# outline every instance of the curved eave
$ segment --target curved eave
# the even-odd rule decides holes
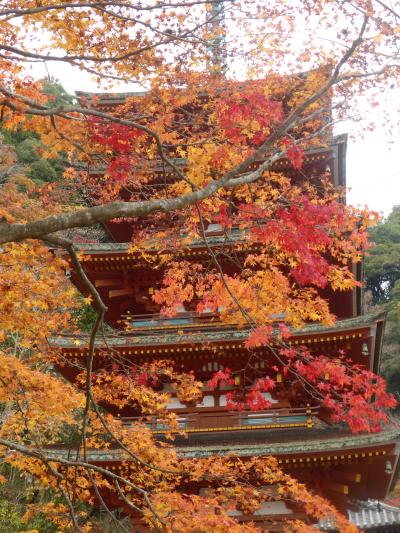
[[[261,455],[290,456],[290,460],[298,459],[294,456],[310,455],[315,457],[320,461],[328,462],[343,459],[360,458],[359,449],[374,448],[373,455],[387,455],[390,451],[383,449],[378,449],[384,446],[394,447],[400,439],[400,428],[394,425],[384,427],[380,433],[353,435],[339,427],[332,427],[325,438],[323,433],[318,438],[291,439],[289,442],[287,438],[269,443],[267,438],[262,442],[243,444],[222,443],[209,444],[198,446],[179,446],[179,454],[184,457],[208,457],[214,455],[226,455],[231,454],[244,457]],[[345,452],[345,456],[341,457],[341,452]]]
[[[343,177],[341,172],[341,179],[336,179],[336,165],[342,165],[343,161],[342,151],[343,141],[339,143],[333,143],[326,147],[312,149],[305,151],[303,167],[305,168],[317,165],[328,164],[333,173],[334,183],[338,185],[343,185]],[[284,170],[295,172],[291,163],[287,158],[282,158],[272,164],[270,170],[277,172]],[[176,179],[176,174],[173,172],[165,171],[163,165],[156,161],[153,165],[149,167],[149,172],[153,171],[156,175],[162,173],[163,179],[168,178]],[[92,175],[103,175],[107,170],[107,166],[100,162],[90,164],[89,173]],[[183,158],[171,158],[174,165],[184,169],[187,165],[187,159]],[[263,161],[261,160],[249,166],[250,170],[256,168]],[[342,171],[342,166],[339,170]]]
[[[129,265],[133,260],[137,266],[137,258],[141,257],[141,252],[130,252],[131,247],[131,243],[127,242],[123,243],[110,242],[108,243],[79,243],[75,244],[76,249],[85,254],[85,262],[93,262],[107,264],[109,265],[119,263],[125,265]],[[206,235],[206,244],[202,238],[195,239],[195,238],[188,239],[183,233],[180,239],[181,248],[177,249],[171,245],[170,248],[166,247],[163,253],[170,254],[172,250],[178,255],[198,255],[198,251],[202,250],[206,251],[208,246],[220,246],[236,244],[246,244],[246,247],[258,247],[258,243],[252,243],[245,239],[245,233],[238,229],[234,228],[226,233],[219,235]],[[151,253],[159,255],[161,244],[165,245],[165,241],[155,239],[153,244],[149,236],[148,246],[143,250],[147,253]]]
[[[220,326],[212,330],[192,333],[187,332],[183,335],[179,333],[167,333],[154,335],[150,333],[133,335],[108,336],[107,343],[110,347],[123,350],[128,349],[128,353],[135,355],[151,355],[157,353],[161,353],[160,346],[165,346],[171,355],[171,346],[178,352],[186,352],[186,348],[196,344],[213,343],[225,343],[220,348],[232,343],[232,347],[240,347],[247,339],[249,332],[248,328],[239,329],[231,326]],[[383,327],[386,314],[381,312],[337,321],[331,326],[320,324],[309,324],[300,329],[293,329],[289,343],[299,344],[344,341],[359,338],[364,338],[375,336],[377,331]],[[86,351],[89,338],[85,336],[65,336],[54,337],[51,341],[52,345],[66,351],[71,350]],[[373,353],[374,358],[379,355],[380,346],[375,343]],[[104,348],[103,342],[99,341],[95,344],[98,349]]]
[[[287,461],[294,464],[298,462],[306,464],[316,462],[327,463],[340,460],[363,459],[367,460],[371,457],[389,456],[394,452],[394,448],[400,437],[400,427],[390,425],[383,428],[381,433],[352,435],[340,428],[333,427],[328,436],[321,435],[310,439],[306,438],[288,441],[286,437],[280,439],[275,439],[273,443],[268,442],[268,432],[265,433],[265,437],[261,442],[241,444],[224,443],[218,442],[202,445],[187,446],[183,445],[175,449],[180,457],[190,458],[209,457],[215,455],[228,455],[246,457],[269,455],[275,456],[280,460],[281,464]],[[112,462],[129,461],[129,457],[123,452],[117,449],[99,450],[88,450],[88,461],[95,462]],[[71,448],[53,447],[46,450],[48,456],[62,457],[71,455]],[[299,458],[308,457],[313,461],[299,461]]]

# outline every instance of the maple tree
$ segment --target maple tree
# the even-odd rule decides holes
[[[173,316],[181,305],[199,312],[209,309],[219,313],[223,322],[251,328],[247,343],[250,363],[258,346],[273,346],[276,368],[296,380],[330,411],[333,421],[346,423],[355,431],[378,431],[395,403],[379,377],[349,362],[344,353],[335,358],[289,347],[286,342],[291,329],[310,321],[331,324],[335,320],[318,289],[349,290],[357,286],[350,265],[360,260],[367,246],[366,230],[377,215],[343,205],[341,192],[330,186],[330,169],[322,181],[302,171],[307,150],[329,145],[334,121],[354,118],[358,97],[366,94],[374,106],[376,92],[398,82],[399,14],[383,1],[357,0],[347,3],[336,0],[209,2],[194,0],[137,3],[128,1],[24,2],[10,0],[0,3],[0,104],[3,129],[33,131],[40,139],[43,157],[53,158],[62,150],[71,160],[61,182],[36,184],[21,174],[9,176],[0,197],[1,287],[1,401],[6,413],[0,436],[6,461],[63,495],[63,503],[40,508],[62,530],[89,531],[90,525],[75,508],[77,500],[93,504],[93,493],[107,510],[99,489],[118,495],[130,510],[142,512],[154,529],[173,531],[223,531],[256,531],[255,525],[239,525],[226,511],[236,506],[249,514],[263,502],[288,498],[300,503],[314,519],[333,513],[343,532],[353,530],[333,508],[280,471],[274,458],[259,458],[245,462],[223,459],[180,461],[172,447],[157,447],[150,431],[139,423],[128,428],[98,407],[103,403],[120,407],[134,402],[146,414],[157,414],[173,433],[179,430],[177,420],[166,408],[168,397],[157,392],[157,381],[172,380],[182,401],[196,402],[203,386],[191,374],[177,373],[168,362],[126,369],[116,365],[108,372],[93,372],[94,342],[103,324],[106,307],[85,274],[80,257],[65,231],[117,218],[132,220],[132,249],[146,255],[150,246],[178,253],[191,239],[205,239],[205,227],[218,223],[225,233],[230,255],[240,249],[246,260],[230,274],[223,273],[220,259],[209,247],[210,267],[160,255],[157,260],[164,271],[163,284],[152,297],[165,316]],[[110,112],[102,108],[100,98],[81,95],[76,103],[61,102],[25,73],[28,61],[58,61],[94,75],[104,89],[116,82],[134,81],[144,92],[127,98]],[[79,390],[64,382],[54,371],[61,357],[47,342],[55,333],[78,330],[73,313],[79,304],[75,293],[65,278],[66,260],[47,247],[65,249],[98,314],[88,344],[87,366],[78,376]],[[230,408],[266,409],[269,404],[262,394],[275,388],[274,379],[260,377],[250,389],[234,391],[228,399]],[[109,447],[111,442],[127,455],[126,473],[123,477],[87,461],[87,449]],[[48,452],[46,447],[67,439],[75,431],[81,445],[76,460]],[[207,497],[184,495],[176,489],[199,479],[210,486]],[[221,370],[211,379],[210,387],[233,382],[231,370]],[[290,162],[290,176],[274,169],[274,163],[285,158]],[[316,22],[326,29],[329,39],[316,40]],[[103,165],[102,177],[87,171],[87,165]],[[157,168],[162,186],[153,187],[150,178]],[[287,524],[288,531],[307,530],[305,524]],[[31,43],[34,30],[47,41]],[[83,195],[96,204],[83,206]],[[221,4],[225,6],[225,26],[221,19]],[[232,239],[234,229],[240,229],[240,239]]]

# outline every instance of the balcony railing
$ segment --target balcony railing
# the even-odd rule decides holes
[[[196,412],[185,414],[178,416],[178,425],[179,429],[184,430],[188,433],[200,433],[230,431],[238,431],[264,429],[273,429],[296,428],[302,427],[307,428],[312,428],[319,413],[319,407],[305,407],[303,408],[284,408],[272,410],[266,410],[254,412],[244,411],[240,412],[227,410],[207,413]],[[160,419],[154,417],[144,422],[155,434],[162,434],[170,430]],[[128,426],[141,419],[137,417],[126,417],[122,418],[123,424]]]
[[[153,333],[160,331],[173,333],[183,329],[197,330],[198,329],[206,330],[207,328],[214,329],[216,326],[222,328],[227,325],[221,322],[218,314],[211,313],[178,312],[174,317],[168,318],[159,314],[147,315],[122,315],[128,326],[130,332]]]
[[[200,330],[204,331],[225,328],[231,329],[238,325],[232,323],[222,322],[218,313],[206,312],[198,313],[187,311],[182,311],[171,317],[166,317],[159,314],[150,314],[136,315],[128,314],[122,315],[127,325],[130,332],[154,333],[158,331],[169,332],[174,333],[180,330]],[[284,314],[276,314],[271,317],[274,321],[278,322],[284,320]]]

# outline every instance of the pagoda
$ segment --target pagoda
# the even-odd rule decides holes
[[[282,469],[334,504],[342,512],[357,508],[353,502],[385,499],[395,480],[400,448],[398,427],[387,425],[377,434],[353,434],[344,426],[331,423],[325,410],[310,399],[304,390],[279,371],[272,370],[268,362],[268,347],[257,347],[260,358],[258,372],[273,377],[277,387],[264,395],[272,403],[272,408],[254,412],[227,410],[228,386],[212,389],[206,385],[216,371],[229,367],[238,385],[242,369],[249,355],[245,345],[250,329],[222,322],[217,313],[206,310],[201,314],[181,308],[174,317],[164,317],[152,296],[161,283],[163,272],[147,258],[159,254],[157,243],[146,248],[147,259],[138,250],[131,250],[132,220],[116,220],[105,223],[110,242],[78,244],[84,258],[82,264],[87,276],[96,288],[108,309],[104,319],[116,332],[108,336],[106,345],[100,341],[96,343],[93,372],[109,367],[110,361],[143,364],[156,360],[172,360],[178,371],[193,372],[198,380],[204,383],[202,399],[194,405],[182,404],[168,382],[163,384],[162,392],[168,392],[171,396],[168,408],[177,414],[180,428],[186,432],[186,438],[177,437],[174,442],[181,457],[191,458],[233,454],[241,458],[271,455],[276,457]],[[342,349],[352,361],[379,373],[385,314],[362,314],[362,291],[356,288],[351,290],[336,292],[325,290],[323,295],[337,319],[333,326],[310,323],[293,332],[287,343],[296,347],[305,346],[313,353],[321,353],[334,356]],[[185,240],[179,248],[165,249],[164,254],[174,254],[188,262],[207,263],[210,249],[216,251],[240,245],[243,235],[238,228],[230,228],[228,241],[225,231],[217,224],[209,224],[202,239]],[[306,174],[320,175],[328,171],[334,186],[344,186],[346,182],[346,136],[338,136],[327,146],[306,151],[303,169]],[[253,515],[243,515],[240,510],[230,512],[239,520],[255,522],[262,529],[280,531],[279,522],[306,517],[292,502],[264,503]],[[66,335],[54,341],[66,362],[57,367],[68,381],[74,382],[86,359],[88,348],[85,342],[76,337]],[[78,98],[96,99],[96,105],[105,111],[111,112],[131,95],[78,93]],[[119,450],[90,450],[90,461],[118,471],[122,462]],[[131,517],[133,532],[149,531],[138,516],[114,495],[105,493],[103,497],[111,509],[119,508]],[[125,406],[122,410],[109,406],[110,412],[128,425],[141,416],[136,410]],[[168,431],[156,417],[150,417],[146,422],[160,441]],[[71,279],[82,293],[87,294],[80,277],[71,266]],[[284,158],[273,165],[276,171],[290,173],[290,164]],[[101,177],[105,169],[99,165],[91,167],[90,172]],[[361,281],[362,271],[360,263],[353,268],[356,279]],[[155,167],[153,171],[155,184],[162,170]],[[195,488],[201,494],[202,487]]]

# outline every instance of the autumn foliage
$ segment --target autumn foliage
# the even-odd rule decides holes
[[[312,396],[312,403],[324,407],[333,423],[346,425],[354,432],[380,432],[395,404],[382,379],[363,366],[354,364],[346,351],[332,355],[290,345],[292,333],[310,323],[335,324],[326,294],[353,290],[360,285],[353,268],[368,250],[367,230],[377,219],[376,213],[344,205],[345,192],[336,186],[332,162],[321,168],[311,164],[310,154],[328,149],[333,141],[333,122],[357,117],[357,100],[398,81],[399,17],[385,2],[359,0],[349,3],[332,0],[209,2],[70,2],[9,0],[0,9],[0,117],[3,130],[32,132],[43,143],[43,157],[62,156],[66,166],[63,180],[39,186],[13,167],[12,158],[0,163],[0,273],[0,388],[1,416],[0,443],[5,461],[59,498],[55,502],[31,505],[26,516],[42,512],[62,531],[91,531],[90,508],[118,500],[126,515],[140,516],[156,531],[260,531],[251,521],[240,524],[228,511],[250,515],[264,503],[289,499],[314,521],[332,514],[342,532],[355,531],[332,506],[281,471],[275,458],[213,457],[209,459],[181,459],[171,443],[158,444],[146,424],[155,415],[171,440],[182,435],[177,416],[166,408],[171,395],[160,390],[168,382],[180,402],[196,406],[202,396],[203,383],[168,360],[139,365],[110,359],[102,368],[93,367],[95,339],[104,336],[105,305],[84,274],[85,257],[74,249],[73,240],[93,240],[80,229],[111,220],[130,224],[131,249],[161,275],[150,302],[164,318],[173,317],[180,311],[217,314],[223,324],[249,330],[245,344],[251,367],[264,348],[270,374],[259,372],[251,384],[238,384],[231,368],[221,368],[209,379],[208,388],[233,387],[227,396],[227,409],[255,411],[272,407],[265,394],[275,392],[278,373]],[[73,103],[60,103],[43,91],[43,83],[27,75],[26,62],[60,62],[92,75],[109,98],[81,92]],[[86,343],[86,364],[74,369],[75,387],[65,381],[57,371],[71,364],[51,340],[58,335],[79,333],[77,310],[83,303],[66,277],[74,268],[98,317]],[[90,450],[118,451],[120,470],[100,466],[88,458]],[[208,251],[208,262],[184,260],[182,250],[201,241]],[[138,91],[119,100],[112,91],[114,84],[135,81]],[[110,414],[129,407],[142,416],[129,426]],[[224,245],[215,252],[207,237],[216,226]],[[284,524],[287,531],[314,531],[301,521]],[[332,35],[331,41],[314,39],[318,24]],[[225,17],[237,31],[229,31],[217,8],[225,3]],[[33,33],[46,36],[45,43],[31,42]],[[61,451],[73,443],[74,457]],[[203,486],[202,494],[194,494],[190,487]]]

